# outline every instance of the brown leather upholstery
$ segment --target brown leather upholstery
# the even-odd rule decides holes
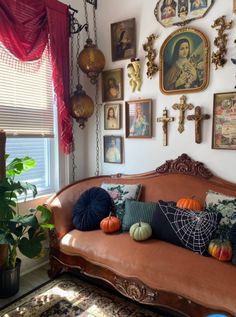
[[[204,317],[213,312],[224,311],[231,313],[231,316],[236,316],[236,267],[229,263],[223,263],[209,257],[204,257],[187,250],[162,241],[150,240],[140,243],[135,242],[126,234],[120,234],[106,235],[99,231],[81,232],[73,229],[72,220],[72,210],[73,206],[83,191],[94,186],[100,186],[102,182],[117,183],[142,184],[142,192],[140,201],[175,200],[193,195],[204,203],[206,193],[209,189],[236,197],[236,185],[211,175],[207,169],[206,173],[199,162],[191,162],[186,165],[176,160],[171,168],[164,166],[164,172],[160,174],[153,172],[138,175],[113,177],[109,176],[94,177],[76,183],[65,188],[47,202],[52,209],[56,236],[51,236],[51,260],[52,270],[56,271],[55,261],[66,267],[75,267],[77,254],[90,263],[98,264],[100,267],[107,268],[121,276],[135,278],[153,289],[167,291],[171,294],[177,294],[176,298],[172,304],[173,296],[167,304],[179,309],[177,301],[180,296],[214,310],[203,311],[201,307],[192,306],[192,311],[182,302],[180,311],[184,312],[185,316]],[[97,268],[93,275],[96,276],[100,274]],[[80,261],[78,267],[86,265]],[[161,304],[166,304],[166,296]],[[190,174],[186,176],[186,170]],[[111,278],[109,283],[113,283]]]
[[[128,233],[116,234],[108,235],[99,230],[87,232],[82,232],[78,230],[72,230],[63,237],[60,243],[61,252],[71,255],[79,255],[100,266],[109,268],[119,275],[126,277],[135,277],[140,279],[147,285],[155,289],[158,284],[158,289],[176,293],[189,299],[204,305],[208,302],[215,304],[215,307],[221,307],[225,310],[236,312],[236,267],[227,263],[222,263],[210,257],[205,257],[180,247],[161,241],[151,239],[141,242],[136,242],[132,240]]]

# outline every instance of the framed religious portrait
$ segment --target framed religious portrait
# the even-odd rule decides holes
[[[104,107],[104,129],[107,130],[117,130],[121,129],[121,104],[105,104]]]
[[[212,147],[214,149],[223,149],[236,150],[236,92],[228,92],[226,93],[218,93],[214,94],[213,112]]]
[[[122,100],[123,98],[123,69],[121,68],[117,68],[119,69],[115,69],[104,71],[102,73],[102,100],[103,102],[110,101]]]
[[[156,5],[154,10],[154,14],[158,22],[164,26],[164,27],[168,27],[174,25],[185,25],[191,21],[197,19],[204,17],[205,15],[212,6],[215,0],[159,0]]]
[[[135,17],[130,19],[118,22],[111,24],[111,45],[112,57],[112,61],[135,58],[136,56],[136,32]]]
[[[122,145],[123,147],[122,136],[106,135],[103,138],[104,142],[104,146],[103,144],[104,150],[104,162],[108,163],[112,163],[121,164],[123,161],[123,150]]]
[[[209,47],[208,40],[204,34],[198,30],[193,28],[181,28],[169,35],[162,45],[160,51],[160,89],[165,94],[176,94],[202,91],[207,87],[209,79]]]
[[[126,138],[151,138],[152,136],[152,99],[144,99],[142,100],[127,101],[126,103]]]

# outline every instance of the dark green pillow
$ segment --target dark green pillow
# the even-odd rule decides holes
[[[129,231],[130,227],[135,223],[139,222],[140,221],[151,224],[152,220],[157,204],[153,202],[143,202],[127,199],[126,198],[125,205],[125,213],[122,222],[122,231]]]

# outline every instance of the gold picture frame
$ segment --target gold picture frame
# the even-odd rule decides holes
[[[102,101],[105,102],[121,100],[123,99],[123,68],[116,68],[118,69],[107,70],[102,72]]]
[[[126,138],[151,138],[152,136],[152,99],[141,99],[139,100],[127,101],[126,104]]]
[[[136,29],[135,18],[130,18],[132,19],[129,19],[114,23],[111,24],[111,45],[112,57],[112,61],[135,58],[136,56]]]
[[[204,90],[208,86],[209,78],[209,45],[207,37],[200,31],[194,28],[182,28],[175,31],[168,36],[162,45],[160,51],[160,88],[163,93],[168,94],[192,93]]]
[[[120,136],[110,135],[106,135],[103,137],[104,157],[104,162],[109,163],[121,164],[123,161],[123,138]]]
[[[104,130],[117,130],[121,129],[121,104],[105,104],[104,107]]]
[[[236,150],[236,92],[226,92],[224,93],[218,93],[214,94],[213,113],[212,139],[212,149],[221,149]]]
[[[191,21],[197,19],[204,17],[209,10],[212,6],[215,0],[159,0],[156,5],[154,10],[154,14],[158,22],[165,27],[169,27],[175,25],[185,25]]]

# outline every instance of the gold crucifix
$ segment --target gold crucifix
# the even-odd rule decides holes
[[[167,146],[168,142],[167,143],[168,130],[167,132],[168,128],[168,123],[172,121],[174,121],[174,117],[168,117],[168,110],[165,108],[163,111],[163,116],[158,118],[157,117],[157,122],[162,122],[163,134],[163,145],[166,146]]]
[[[195,122],[195,142],[199,144],[200,142],[201,144],[201,121],[210,118],[210,115],[208,114],[201,114],[201,109],[198,105],[196,108],[195,106],[195,114],[193,115],[188,115],[187,118],[189,120],[194,120]]]
[[[186,101],[186,96],[182,95],[180,98],[180,102],[179,104],[175,103],[172,107],[174,110],[179,110],[180,113],[179,118],[179,123],[178,130],[181,134],[184,130],[184,128],[185,112],[187,110],[191,110],[195,107],[191,104],[187,104]]]

